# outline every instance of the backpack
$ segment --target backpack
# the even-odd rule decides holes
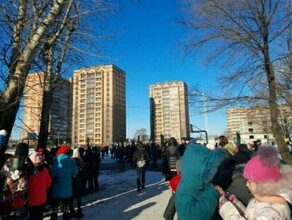
[[[144,157],[144,155],[142,152],[140,155],[140,160],[137,161],[137,166],[138,168],[142,168],[146,167],[146,161]]]
[[[28,183],[28,179],[27,170],[22,168],[28,165],[26,163],[26,158],[6,154],[0,172],[1,181],[0,182],[0,215],[7,214],[13,212],[15,216],[21,217],[22,215],[23,217],[28,214],[27,209],[27,203]]]

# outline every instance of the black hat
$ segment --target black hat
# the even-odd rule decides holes
[[[28,145],[25,143],[22,142],[20,143],[16,146],[15,155],[15,156],[26,157],[27,157],[29,152]]]

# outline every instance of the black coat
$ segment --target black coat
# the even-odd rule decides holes
[[[147,148],[139,147],[134,153],[133,157],[133,161],[136,167],[136,169],[146,169],[146,166],[142,168],[137,167],[137,163],[140,159],[141,161],[141,158],[145,158],[143,159],[146,160],[146,165],[149,161],[149,155],[146,149]]]
[[[177,146],[173,145],[171,145],[167,147],[166,151],[166,155],[168,163],[170,169],[175,169],[176,167],[176,162],[180,157],[179,151]]]

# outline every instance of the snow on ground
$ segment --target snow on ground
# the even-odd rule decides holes
[[[165,182],[163,174],[159,171],[146,171],[146,188],[139,193],[136,189],[136,173],[135,169],[130,169],[127,165],[125,171],[119,172],[116,170],[101,170],[99,179],[100,189],[98,192],[83,197],[82,208],[84,215],[83,219],[108,220],[127,220],[131,219],[142,220],[162,220],[165,208],[171,195],[171,191],[169,188],[169,182]],[[113,159],[105,157],[102,161],[102,163],[116,163]],[[57,218],[62,219],[62,215]],[[48,217],[44,219],[50,219]]]
[[[101,173],[100,180],[101,187],[100,191],[83,199],[86,200],[83,210],[85,215],[85,219],[110,219],[114,220],[117,219],[121,220],[134,219],[140,220],[159,219],[163,219],[163,213],[171,194],[168,184],[168,182],[165,182],[161,172],[148,171],[146,174],[146,188],[139,193],[136,191],[136,171],[132,169],[124,172],[119,172],[106,171]]]

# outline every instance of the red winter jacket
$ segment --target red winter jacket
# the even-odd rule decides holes
[[[170,186],[173,192],[175,192],[179,183],[179,182],[181,178],[181,174],[180,173],[178,174],[171,179],[170,182]]]
[[[47,201],[47,190],[48,190],[52,183],[52,181],[48,168],[44,167],[44,168],[33,176],[31,176],[29,180],[28,195],[28,205],[31,206],[37,206],[45,204]]]

